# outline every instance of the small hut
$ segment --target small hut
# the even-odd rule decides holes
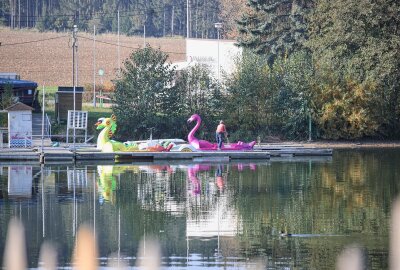
[[[8,135],[9,147],[32,147],[32,112],[33,108],[25,104],[18,102],[5,109],[8,113]]]
[[[67,120],[68,116],[68,110],[74,110],[74,87],[66,87],[58,86],[58,90],[55,94],[55,118],[57,119],[57,123],[59,123]],[[75,87],[75,110],[80,111],[82,108],[82,97],[84,89],[83,87]]]

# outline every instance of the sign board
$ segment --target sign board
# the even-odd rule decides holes
[[[68,110],[67,127],[66,142],[68,143],[69,130],[72,129],[76,129],[85,130],[85,142],[87,139],[87,130],[88,112],[86,111]]]
[[[231,74],[235,71],[235,60],[242,55],[242,48],[235,46],[236,41],[230,40],[193,39],[186,39],[186,51],[187,63],[194,62],[200,63],[208,66],[213,73],[216,78],[218,77],[218,61],[220,66],[220,74],[226,73]]]

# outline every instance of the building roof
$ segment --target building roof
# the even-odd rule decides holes
[[[59,86],[58,88],[58,92],[64,92],[73,93],[74,89],[74,87]],[[77,93],[81,93],[84,92],[84,87],[82,87],[76,86],[75,88],[75,92]]]
[[[32,111],[33,109],[33,108],[23,103],[19,102],[17,102],[17,103],[10,106],[6,108],[5,107],[5,111],[28,111],[28,110]]]
[[[24,80],[20,80],[8,79],[0,78],[0,89],[4,89],[5,85],[9,84],[13,86],[13,89],[20,88],[30,88],[34,89],[37,88],[38,84],[36,82]]]

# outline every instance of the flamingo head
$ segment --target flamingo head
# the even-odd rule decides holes
[[[193,114],[187,121],[187,123],[190,123],[194,121],[199,120],[201,119],[199,115],[197,114]]]

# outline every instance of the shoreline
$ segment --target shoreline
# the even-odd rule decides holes
[[[352,142],[342,141],[325,141],[321,140],[321,141],[315,140],[317,141],[303,141],[297,142],[303,145],[304,147],[321,148],[344,149],[361,149],[376,148],[380,149],[393,148],[400,148],[400,141],[356,141]]]

